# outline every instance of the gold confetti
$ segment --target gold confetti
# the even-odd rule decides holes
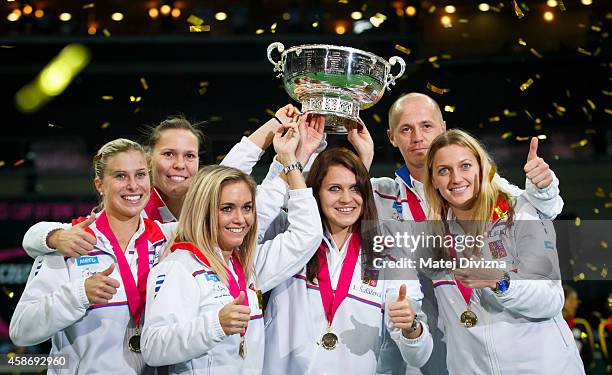
[[[581,219],[580,217],[576,217],[575,221],[575,225],[578,226],[582,225],[581,224]]]
[[[601,27],[594,25],[592,25],[591,28],[591,30],[598,32],[602,31],[601,30]]]
[[[378,123],[381,123],[382,121],[381,117],[377,114],[376,113],[372,115],[374,116],[372,116],[374,120]]]
[[[217,161],[221,161],[225,158],[226,154],[220,154],[222,155],[217,155],[216,158]]]
[[[4,286],[2,288],[3,291],[8,297],[12,299],[14,297],[14,293]]]
[[[604,112],[610,115],[612,115],[612,109],[606,108],[605,107]]]
[[[110,31],[108,29],[104,28],[102,31],[104,36],[106,37],[110,37],[111,35]]]
[[[507,139],[512,136],[512,132],[506,132],[501,135],[501,139]]]
[[[525,114],[531,119],[533,119],[533,117],[529,111],[525,110],[524,109]]]
[[[134,96],[130,96],[130,102],[140,102],[142,98],[139,95],[138,97]]]
[[[440,68],[440,64],[438,62],[434,62],[433,64],[432,62],[432,67],[436,68],[434,69],[438,69]]]
[[[17,166],[21,165],[25,163],[25,159],[21,159],[17,160],[17,161],[13,163],[13,166]]]
[[[504,109],[503,114],[508,117],[516,117],[517,115],[517,113],[509,110],[510,109]]]
[[[316,21],[312,23],[312,27],[314,28],[318,27],[319,23],[320,22]]]
[[[608,274],[608,270],[607,266],[603,266],[605,267],[602,267],[601,276],[602,278],[606,278]]]
[[[187,18],[187,22],[192,25],[197,26],[199,26],[203,24],[204,22],[205,21],[201,18],[193,14],[192,14]]]
[[[530,137],[526,137],[516,136],[516,138],[514,138],[518,141],[526,141],[530,140]]]
[[[520,19],[524,17],[524,14],[519,6],[516,1],[517,0],[513,0],[513,6],[516,16]]]
[[[586,262],[587,269],[588,267],[592,272],[596,272],[597,271],[597,267],[591,263],[590,262]]]
[[[142,86],[145,91],[149,88],[145,78],[143,77],[141,77],[140,80],[140,82]]]
[[[566,108],[560,105],[559,105],[555,102],[553,102],[553,105],[558,112],[566,113],[564,112],[566,112]]]
[[[498,122],[500,121],[500,117],[498,116],[493,116],[495,117],[491,117],[487,120],[492,123],[494,122]]]
[[[450,92],[450,89],[439,88],[432,84],[428,82],[426,86],[429,90],[435,93],[442,95],[448,92]]]
[[[10,49],[15,47],[14,46],[6,45],[0,45],[0,48],[6,49]]]
[[[612,208],[612,202],[607,202],[604,204],[604,208],[609,209],[607,208]]]
[[[540,131],[542,128],[542,126],[538,124],[539,125],[534,125],[534,130],[536,131]]]
[[[84,5],[83,4],[82,9],[89,9],[94,7],[96,5],[93,3],[89,3]]]
[[[4,165],[6,164],[4,160],[0,160],[0,167],[6,166]]]
[[[445,105],[444,110],[446,112],[450,112],[450,113],[454,112],[455,108],[455,106]]]
[[[583,139],[579,141],[579,142],[571,144],[570,147],[570,148],[575,149],[573,148],[583,147],[587,145],[588,144],[588,140],[587,139]]]
[[[105,123],[101,124],[101,129],[105,129],[109,127],[110,126],[110,122],[103,122]]]
[[[206,32],[210,31],[210,25],[202,25],[198,26],[194,25],[190,25],[189,30],[191,32]]]
[[[429,13],[432,14],[435,12],[436,8],[436,6],[435,5],[431,5],[428,10]]]
[[[273,23],[270,27],[271,32],[274,33],[275,33],[277,25],[277,22]]]
[[[348,0],[338,0],[338,3],[344,4],[348,4]]]
[[[585,134],[592,135],[592,134],[596,134],[598,132],[594,129],[586,129],[585,132]]]
[[[592,52],[590,52],[580,47],[579,46],[577,50],[580,54],[581,53],[588,56],[592,56]]]
[[[102,100],[114,100],[114,97],[109,95],[104,95],[106,96],[102,96]]]
[[[600,244],[602,248],[607,249],[608,247],[608,243],[605,241],[601,241]]]
[[[536,57],[541,59],[543,57],[538,51],[533,48],[530,48],[530,52],[535,56],[536,56]]]
[[[275,112],[268,108],[266,108],[265,111],[270,117],[274,117],[275,116]]]
[[[256,118],[249,118],[248,117],[247,122],[257,123],[260,123],[260,119]]]
[[[202,81],[199,83],[200,87],[204,87],[209,85],[209,82],[207,81]]]
[[[597,208],[594,208],[593,211],[595,214],[599,214],[600,212],[601,211]]]
[[[200,87],[202,88],[198,89],[198,93],[201,95],[203,95],[207,92],[207,88],[205,87]]]
[[[136,107],[133,112],[134,114],[139,113],[141,109],[140,107]]]
[[[264,33],[264,29],[258,29],[254,32],[258,35],[259,35]]]
[[[222,120],[224,119],[220,116],[215,115],[211,116],[208,120],[208,121],[213,122],[223,121]]]
[[[558,0],[558,5],[560,10],[562,11],[566,11],[566,8],[564,4],[563,0]]]
[[[442,59],[449,60],[452,58],[452,55],[448,54],[442,54],[441,57]]]
[[[534,82],[532,78],[529,78],[527,81],[520,85],[520,90],[523,91],[527,90],[533,83]]]
[[[362,13],[363,12],[366,12],[367,8],[367,3],[364,3],[361,8]]]
[[[605,198],[605,190],[601,187],[597,187],[596,191],[595,196],[601,198]]]
[[[432,63],[438,60],[438,56],[431,56],[433,57],[429,57],[428,60],[431,64]]]
[[[410,56],[411,50],[405,47],[398,44],[396,44],[394,48],[399,51],[404,53]]]
[[[607,96],[612,96],[612,92],[604,90],[602,90],[602,93]]]
[[[536,137],[540,140],[546,140],[547,138],[547,136],[543,134],[539,135]]]
[[[589,99],[587,99],[587,102],[590,106],[592,110],[595,110],[596,108],[595,104],[594,103],[594,102]]]
[[[457,21],[460,23],[465,24],[469,23],[469,20],[464,18],[461,18]]]
[[[521,46],[525,46],[528,44],[521,38],[518,39],[518,44],[523,45]]]

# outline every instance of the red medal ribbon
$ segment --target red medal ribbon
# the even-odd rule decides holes
[[[413,218],[417,222],[424,221],[427,219],[424,211],[420,203],[420,200],[412,190],[405,186],[405,189],[409,208],[412,214]]]
[[[162,222],[163,222],[162,218],[159,212],[158,208],[165,206],[165,204],[159,195],[155,187],[152,187],[150,197],[144,209],[145,213],[146,213],[148,218],[152,220],[156,220]]]
[[[336,290],[332,290],[332,287],[327,259],[325,247],[322,242],[317,252],[317,256],[319,260],[320,267],[317,276],[323,306],[327,319],[329,325],[331,326],[334,316],[341,303],[348,294],[349,287],[351,283],[361,246],[361,238],[359,232],[354,232],[351,236],[346,256],[343,262],[339,279]]]
[[[135,321],[138,328],[146,299],[146,289],[147,279],[150,269],[149,264],[148,243],[148,237],[145,228],[140,236],[135,241],[138,259],[137,278],[138,282],[135,281],[130,267],[123,251],[120,246],[116,237],[110,227],[105,211],[103,211],[96,220],[96,227],[111,243],[117,261],[120,274],[125,290],[129,308],[132,317]]]
[[[228,289],[233,298],[238,298],[240,291],[244,291],[245,297],[241,304],[249,307],[248,296],[244,271],[238,257],[232,256],[230,259],[233,268],[238,278],[237,282],[232,272],[225,266],[225,269],[228,281]],[[177,242],[172,245],[170,250],[173,252],[178,249],[191,252],[197,259],[208,267],[210,267],[210,263],[202,251],[191,242]]]

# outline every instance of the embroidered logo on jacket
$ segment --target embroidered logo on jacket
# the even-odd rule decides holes
[[[99,260],[97,256],[81,256],[75,260],[78,266],[82,266],[94,264],[98,264],[99,262]]]

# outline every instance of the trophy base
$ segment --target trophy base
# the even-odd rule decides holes
[[[353,128],[361,129],[364,125],[363,121],[359,117],[359,102],[356,100],[349,100],[336,96],[329,96],[322,93],[307,95],[301,98],[302,107],[301,111],[311,114],[325,115],[325,126],[324,131],[329,134],[346,134]]]

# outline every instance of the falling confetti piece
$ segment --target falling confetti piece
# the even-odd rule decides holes
[[[544,57],[538,52],[538,51],[533,48],[530,48],[530,52],[535,56],[540,59]]]
[[[607,266],[604,266],[602,269],[601,273],[601,277],[604,278],[606,278],[608,274],[608,270]]]
[[[580,47],[576,50],[580,53],[588,56],[592,56],[592,52],[586,50]]]
[[[537,138],[540,140],[546,140],[547,138],[547,136],[543,134],[542,135],[538,135]]]
[[[145,78],[143,77],[144,78],[140,78],[140,82],[144,90],[148,90],[149,87],[147,83]]]
[[[596,272],[597,271],[597,267],[591,263],[589,262],[588,261],[585,265],[593,272]]]
[[[529,111],[525,110],[524,109],[525,114],[531,119],[533,119],[533,117]]]
[[[110,122],[103,122],[105,123],[101,124],[101,129],[105,129],[109,127],[110,126]]]
[[[207,91],[207,88],[205,87],[201,87],[198,91],[198,92],[200,95],[204,95]]]
[[[446,112],[450,112],[450,113],[454,112],[455,108],[455,106],[445,105],[444,110]]]
[[[465,24],[469,23],[469,20],[464,18],[462,18],[457,21],[460,23]]]
[[[594,208],[593,211],[595,214],[599,214],[600,212],[601,211],[597,208]]]
[[[217,161],[220,161],[224,159],[226,155],[227,154],[220,154],[222,155],[217,155],[216,158]]]
[[[578,226],[582,225],[581,224],[581,219],[580,217],[576,217],[575,221],[575,225]]]
[[[566,112],[566,108],[560,105],[559,105],[555,102],[553,102],[553,105],[558,112],[562,112],[564,113]]]
[[[607,249],[608,247],[608,243],[605,241],[601,241],[600,244],[602,248]]]
[[[526,141],[530,140],[530,137],[526,137],[516,136],[516,138],[514,138],[518,141]]]
[[[562,11],[566,11],[566,8],[564,4],[563,0],[558,0],[558,5],[560,10]]]
[[[604,208],[609,209],[607,208],[612,208],[612,202],[607,202],[604,204]]]
[[[208,121],[215,122],[221,121],[224,119],[220,116],[215,115],[211,116],[208,120]]]
[[[587,103],[589,104],[593,111],[594,110],[596,109],[595,103],[594,105],[594,102],[589,99],[587,99]]]
[[[274,117],[275,116],[275,112],[268,108],[267,107],[265,111],[270,117]]]
[[[431,64],[432,63],[438,60],[438,56],[431,56],[433,57],[429,57],[428,60]]]
[[[274,33],[276,29],[277,25],[277,22],[273,23],[270,27],[270,30]]]
[[[348,4],[348,0],[338,0],[338,3],[344,4]]]
[[[507,139],[512,136],[512,132],[506,132],[501,135],[501,139]]]
[[[130,102],[140,102],[141,98],[140,96],[136,97],[137,96],[130,96]]]
[[[394,48],[399,51],[404,53],[410,56],[411,50],[405,47],[398,44],[396,44]]]
[[[534,82],[533,79],[530,78],[520,86],[520,90],[523,91],[527,90],[533,83]]]
[[[436,68],[434,69],[438,69],[440,68],[440,64],[438,62],[434,62],[433,64],[432,62],[432,67]]]
[[[260,119],[256,118],[248,118],[247,121],[249,122],[256,123],[260,123]]]
[[[492,123],[494,122],[498,122],[500,121],[500,117],[498,116],[493,116],[495,117],[491,117],[487,120]]]
[[[6,164],[4,160],[0,160],[0,167],[6,166],[4,165]]]
[[[312,23],[312,27],[314,28],[318,27],[319,23],[320,22],[316,21]]]
[[[255,32],[257,35],[262,34],[264,33],[264,29],[257,29]]]
[[[210,25],[202,25],[198,26],[194,25],[190,25],[189,30],[191,32],[206,32],[210,31]],[[263,30],[262,31],[263,33]]]
[[[25,159],[21,159],[17,160],[16,162],[14,162],[13,166],[17,166],[21,165],[25,163]]]
[[[439,88],[432,84],[428,82],[426,86],[429,90],[435,93],[442,95],[448,92],[450,92],[450,89],[447,89]]]
[[[89,9],[94,7],[96,5],[93,3],[89,3],[84,5],[83,4],[82,9]]]
[[[528,44],[521,38],[518,39],[518,44],[523,45],[521,46],[525,46]]]
[[[104,100],[114,100],[114,97],[109,95],[106,95],[101,97],[103,101]]]
[[[517,0],[513,0],[513,6],[516,16],[520,19],[524,17],[524,14],[519,6],[516,1]]]
[[[598,32],[602,31],[601,30],[601,27],[594,25],[592,25],[591,28],[591,30]]]
[[[449,60],[452,58],[452,55],[448,54],[442,54],[441,57],[442,59]]]
[[[429,13],[432,14],[435,12],[436,8],[436,6],[435,5],[431,5],[428,10]]]
[[[575,149],[573,148],[583,147],[587,145],[589,140],[583,139],[579,141],[579,142],[571,144],[570,147],[570,148]]]
[[[585,278],[585,274],[581,272],[578,276],[579,281],[580,280],[584,280]]]
[[[597,133],[596,129],[586,129],[585,132],[585,134],[590,135],[592,135]]]
[[[610,115],[612,115],[612,109],[606,108],[605,107],[604,112]]]
[[[508,117],[515,117],[517,116],[517,112],[510,111],[509,109],[504,109],[503,114]]]
[[[381,123],[382,121],[381,117],[377,114],[373,114],[373,116],[372,116],[374,120],[378,123]]]
[[[6,49],[10,49],[15,47],[14,46],[6,45],[0,45],[0,48]]]
[[[612,96],[612,92],[604,90],[602,90],[602,93],[607,96]]]
[[[205,21],[201,18],[195,15],[191,14],[187,19],[187,22],[192,25],[197,26],[201,26],[204,22]]]
[[[244,136],[248,137],[252,132],[249,130],[247,130],[243,132],[243,136]]]
[[[106,37],[110,37],[111,35],[110,31],[108,29],[104,28],[102,31],[104,36]]]

